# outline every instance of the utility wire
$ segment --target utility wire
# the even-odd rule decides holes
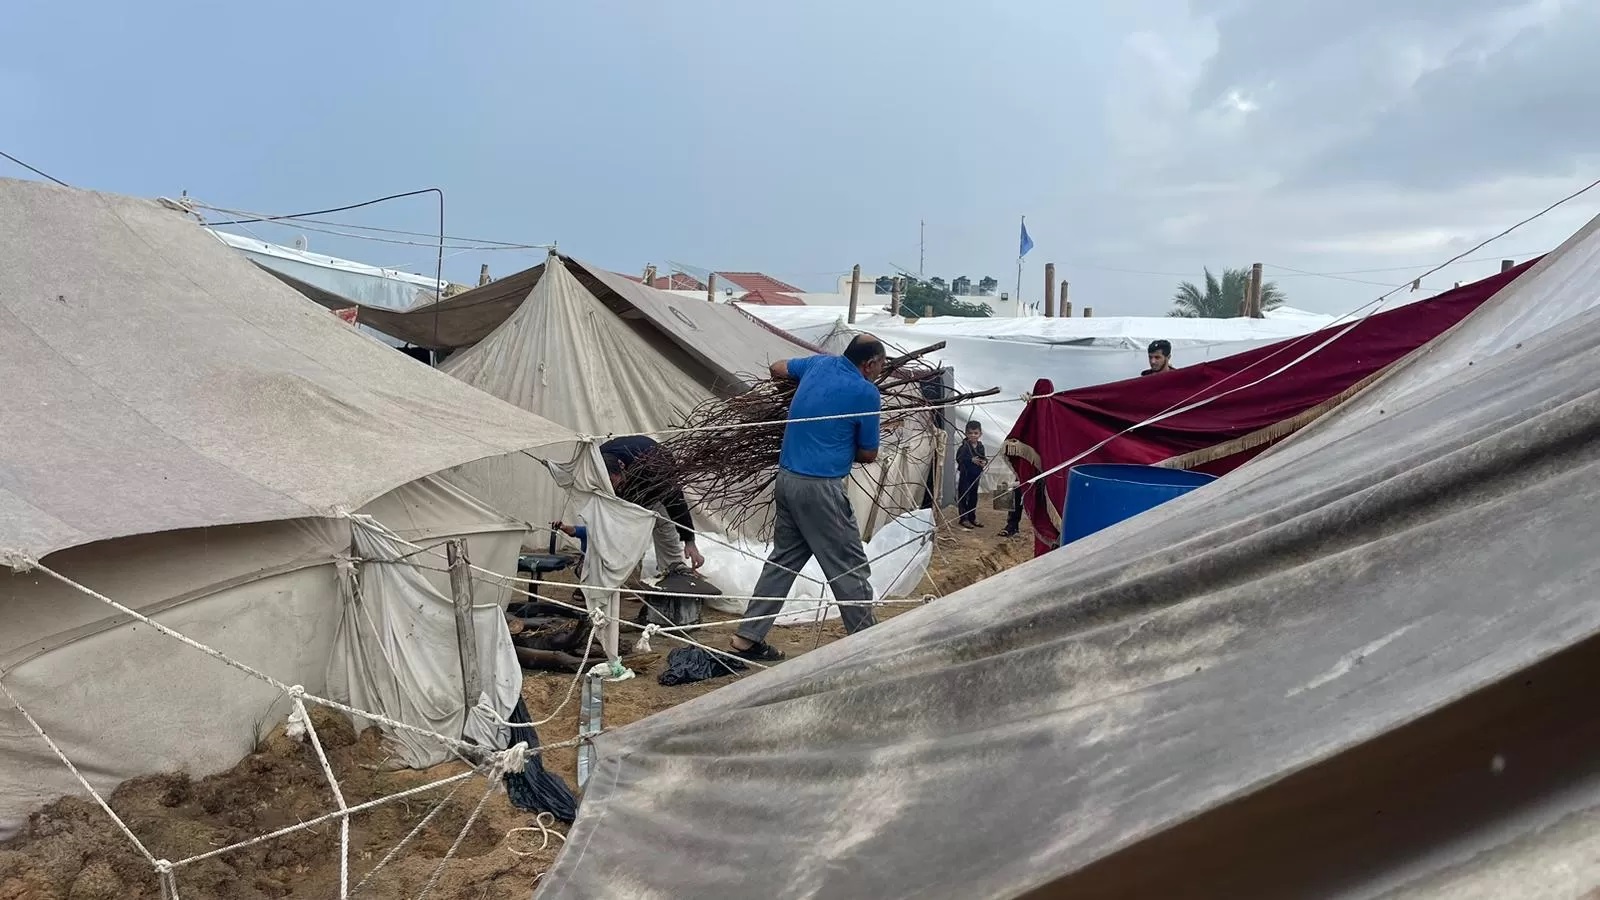
[[[6,152],[0,151],[1,156],[39,176],[44,178],[62,187],[72,187],[65,182],[50,175]]]
[[[296,215],[277,216],[249,211],[228,208],[193,202],[194,207],[242,217],[253,217],[242,221],[265,222],[283,227],[302,226],[306,222],[327,226],[403,236],[437,239],[437,234],[322,219]],[[459,247],[459,249],[546,249],[551,245],[521,243],[451,235],[447,235],[446,240],[476,245],[492,245],[481,247]],[[329,233],[372,240],[377,239],[335,231]],[[237,224],[229,222],[211,223],[211,225]],[[426,246],[435,246],[431,241]],[[307,228],[314,231],[319,229]]]
[[[407,198],[430,192],[443,193],[436,188],[428,188],[391,195],[347,205],[292,214],[254,216],[221,222],[207,223],[212,227],[226,225],[242,224],[304,218],[346,211],[365,207],[392,200]],[[194,205],[204,208],[213,208],[198,203]],[[444,240],[442,234],[439,239]]]

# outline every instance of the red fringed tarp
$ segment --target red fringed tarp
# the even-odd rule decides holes
[[[1346,399],[1385,368],[1455,325],[1533,264],[1536,259],[1486,279],[1361,320],[1352,328],[1346,323],[1228,357],[1166,372],[1068,391],[1030,401],[1008,437],[1005,451],[1021,482],[1081,455],[1072,465],[1095,463],[1168,464],[1221,476]],[[1025,507],[1037,535],[1036,554],[1055,547],[1065,495],[1066,468],[1043,479],[1045,504],[1036,490],[1026,490]],[[1203,404],[1147,425],[1128,430],[1164,412],[1198,403]],[[1306,358],[1283,371],[1277,371],[1310,352]],[[1321,346],[1347,327],[1349,332]]]

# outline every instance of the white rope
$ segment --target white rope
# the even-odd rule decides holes
[[[401,853],[410,843],[419,834],[431,823],[436,816],[448,806],[465,782],[457,783],[445,797],[429,811],[425,817],[368,872],[351,892],[352,896],[360,892],[369,880]]]
[[[462,844],[498,785],[500,780],[490,776],[487,788],[445,855],[440,861],[428,882],[417,896],[416,900],[425,900],[443,876],[448,864]]]
[[[107,814],[123,834],[145,859],[159,870],[164,860],[158,861],[134,834],[120,816],[116,814],[102,796],[90,783],[5,684],[0,675],[0,689],[12,705],[24,718],[33,730],[72,774],[83,788]]]
[[[717,432],[769,427],[781,427],[789,424],[859,419],[870,417],[900,417],[908,414],[922,412],[947,412],[954,407],[981,406],[1026,402],[1023,396],[946,402],[942,404],[820,416],[789,418],[778,420],[738,423],[726,425],[668,428],[636,432],[625,432],[620,436],[670,436],[706,432]],[[580,440],[602,442],[619,436],[617,432],[603,435],[580,435]]]
[[[1022,482],[1019,486],[1031,485],[1072,465],[1124,435],[1164,420],[1202,407],[1226,396],[1258,385],[1294,367],[1342,337],[1367,319],[1363,318],[1355,320],[1308,351],[1277,369],[1253,381],[1199,400],[1193,400],[1209,390],[1297,345],[1303,338],[1298,339],[1244,368],[1200,389],[1184,400],[1142,421],[1136,423],[1110,436],[1072,457]]]
[[[267,683],[285,694],[291,694],[295,687],[222,653],[144,615],[44,565],[36,560],[28,559],[32,568],[103,603],[167,636],[195,649],[220,662]],[[448,747],[469,754],[482,753],[482,747],[417,726],[398,721],[376,712],[365,710],[307,692],[300,694],[306,700],[396,729],[410,732],[438,740]]]
[[[261,835],[178,861],[173,866],[187,866],[239,850],[244,849],[297,832],[310,829],[343,816],[352,815],[474,777],[481,769],[475,768],[410,789],[352,806],[344,811],[336,811]],[[553,748],[564,745],[553,744],[546,746]],[[565,745],[576,745],[575,740]]]
[[[340,821],[340,898],[349,898],[349,820],[351,815],[469,778],[486,771],[491,785],[430,883],[429,890],[443,872],[443,866],[456,851],[500,779],[496,776],[525,767],[529,751],[525,742],[491,755],[486,760],[465,772],[353,806],[348,805],[304,702],[308,700],[395,728],[426,735],[467,754],[482,756],[482,747],[308,693],[301,685],[290,685],[157,622],[30,558],[17,558],[18,566],[41,572],[229,666],[278,688],[293,699],[294,709],[291,719],[298,719],[306,731],[338,807],[334,812],[259,836],[173,862],[155,858],[1,679],[0,690],[84,789],[105,812],[130,843],[151,864],[158,877],[163,897],[178,900],[176,869],[336,820]],[[580,745],[582,738],[546,744],[542,750]],[[398,848],[384,859],[392,859]]]
[[[560,832],[554,829],[555,818],[552,813],[546,811],[538,814],[534,819],[535,825],[513,828],[507,831],[503,839],[507,850],[514,855],[522,857],[535,855],[548,849],[552,837],[564,844],[567,838]],[[512,835],[534,831],[540,832],[541,838],[541,845],[537,850],[523,851],[511,846]]]
[[[305,729],[334,797],[339,812],[340,844],[340,900],[348,900],[349,894],[349,823],[348,808],[342,791],[328,759],[319,735],[303,702],[304,688],[296,684],[290,690],[295,712],[304,722]]]

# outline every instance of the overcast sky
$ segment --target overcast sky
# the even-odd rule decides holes
[[[427,186],[445,188],[450,234],[526,243],[558,241],[564,252],[623,271],[677,262],[705,269],[757,269],[824,290],[854,262],[871,272],[918,265],[918,220],[925,220],[927,274],[993,276],[1013,290],[1019,215],[1037,242],[1024,271],[1024,296],[1037,298],[1047,260],[1098,315],[1162,313],[1179,276],[1252,263],[1347,274],[1347,278],[1398,285],[1600,175],[1600,4],[1570,0],[1104,0],[977,2],[970,0],[592,0],[580,3],[474,2],[82,3],[9,0],[0,65],[0,147],[77,186],[144,195],[190,195],[220,206],[286,214]],[[255,225],[256,235],[286,243],[303,233],[314,250],[432,274],[431,249]],[[1600,189],[1475,255],[1495,259],[1547,250],[1600,210]],[[1269,268],[1296,307],[1341,313],[1383,292],[1378,286]],[[346,215],[346,221],[424,231],[437,227],[432,201],[416,198]],[[536,252],[451,251],[446,276],[471,281],[483,261],[501,276],[538,261]],[[1430,290],[1495,271],[1493,260],[1454,267],[1424,282]],[[0,176],[32,177],[1,159]]]

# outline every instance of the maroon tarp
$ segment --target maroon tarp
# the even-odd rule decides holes
[[[1221,476],[1321,414],[1391,364],[1451,328],[1533,264],[1537,258],[1500,274],[1350,324],[1340,323],[1317,332],[1174,371],[1067,391],[1030,401],[1008,437],[1006,452],[1021,482],[1076,457],[1072,465],[1094,463],[1156,464],[1182,456],[1177,465]],[[1044,478],[1046,505],[1035,490],[1028,490],[1024,505],[1036,532],[1036,555],[1055,547],[1060,513],[1064,503],[1067,469]],[[1128,432],[1152,417],[1197,403],[1201,405]],[[1277,371],[1315,349],[1313,354],[1284,371]],[[1318,348],[1346,328],[1348,332]]]

